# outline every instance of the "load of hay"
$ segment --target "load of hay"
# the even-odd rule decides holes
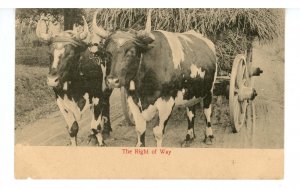
[[[230,72],[232,63],[234,58],[237,54],[242,53],[252,48],[253,41],[256,40],[263,43],[271,41],[276,38],[277,38],[283,26],[281,24],[280,19],[282,19],[283,11],[278,9],[153,9],[151,18],[152,26],[152,30],[164,30],[174,32],[184,32],[192,29],[201,33],[213,41],[216,46],[219,67],[224,71]],[[144,29],[146,21],[147,9],[99,9],[98,21],[105,29],[112,30],[132,28],[138,30]],[[90,20],[95,9],[86,9],[85,12],[89,19]]]

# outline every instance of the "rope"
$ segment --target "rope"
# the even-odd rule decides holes
[[[140,71],[143,58],[143,54],[141,53],[140,61],[139,64],[137,73],[137,77],[140,73]]]
[[[143,53],[141,53],[140,60],[137,72],[136,77],[137,81],[139,81],[139,78],[138,77],[140,76],[140,72],[143,58]]]

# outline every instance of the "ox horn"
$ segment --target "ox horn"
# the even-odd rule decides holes
[[[89,34],[89,30],[87,22],[84,16],[82,16],[83,21],[84,23],[83,27],[83,31],[79,33],[78,29],[79,27],[78,25],[78,28],[74,22],[73,26],[73,30],[68,30],[64,32],[68,32],[73,35],[74,35],[75,38],[79,40],[83,40],[82,41],[87,43],[89,42],[84,40],[87,39],[87,38]]]
[[[42,18],[38,21],[36,29],[36,33],[37,37],[45,41],[50,41],[51,37],[52,36],[48,33],[46,33],[47,29],[47,25],[46,25],[45,21],[42,20]]]
[[[79,36],[81,40],[82,40],[86,39],[89,33],[89,30],[87,22],[84,16],[82,16],[84,24],[83,28],[84,30],[83,31]]]
[[[145,31],[148,33],[152,32],[151,31],[151,17],[152,9],[149,9],[148,11],[146,24]]]
[[[148,44],[152,43],[155,39],[154,35],[151,32],[151,15],[152,9],[149,9],[148,12],[147,17],[145,30],[142,30],[138,31],[137,36],[138,38],[142,39],[143,42],[147,44]]]
[[[92,24],[93,32],[103,38],[107,38],[109,36],[109,32],[105,30],[100,26],[98,26],[96,20],[98,12],[97,10],[94,14],[93,20]]]

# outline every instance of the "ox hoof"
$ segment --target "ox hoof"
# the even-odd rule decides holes
[[[69,143],[68,141],[66,145],[69,146],[77,146],[77,142],[75,141],[70,140]]]
[[[103,130],[102,135],[103,139],[105,140],[109,138],[110,136],[110,132],[108,131],[109,132],[104,132]]]
[[[186,147],[190,147],[191,141],[187,141],[185,140],[181,143],[181,147],[186,148]]]
[[[88,138],[88,145],[91,146],[99,146],[99,143],[97,137],[94,135],[89,135]]]
[[[105,125],[103,131],[102,132],[102,136],[104,140],[110,137],[110,132],[112,132],[112,130],[110,126]]]
[[[212,145],[214,141],[214,136],[213,135],[207,136],[205,135],[204,143],[207,145]]]
[[[106,147],[107,146],[104,142],[104,141],[101,142],[103,143],[98,145],[101,147]]]
[[[89,136],[88,143],[89,146],[98,146],[103,147],[108,146],[104,143],[103,139],[101,143],[102,144],[100,144],[98,139],[96,135],[93,134]]]
[[[145,147],[145,144],[141,143],[137,143],[136,146],[137,147]]]
[[[186,139],[181,143],[181,147],[186,148],[186,147],[190,147],[190,146],[194,139],[192,139],[186,140]]]

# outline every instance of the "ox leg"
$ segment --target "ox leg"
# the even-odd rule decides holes
[[[170,99],[164,100],[161,98],[158,99],[155,104],[157,108],[159,116],[159,121],[158,125],[153,128],[153,132],[157,143],[157,147],[161,147],[162,145],[163,136],[165,127],[168,121],[174,106],[175,102],[173,98],[172,97],[168,98]]]
[[[130,95],[128,98],[128,104],[131,112],[132,112],[136,127],[135,125],[135,127],[137,135],[137,142],[136,147],[145,147],[145,137],[146,125],[146,121],[143,117],[141,112],[139,108],[133,100],[133,99]]]
[[[110,105],[109,98],[111,94],[112,91],[108,89],[104,91],[103,99],[102,102],[103,102],[102,105],[103,110],[102,115],[108,120],[104,122],[104,126],[102,131],[102,135],[104,139],[108,138],[110,136],[110,132],[112,132],[112,130],[110,120]]]
[[[189,147],[191,142],[194,140],[195,136],[194,131],[194,127],[195,113],[196,105],[195,105],[191,107],[187,107],[186,109],[187,113],[188,127],[188,128],[187,132],[186,137],[182,144],[183,147]]]
[[[211,92],[203,99],[204,109],[204,113],[206,120],[206,122],[205,137],[204,141],[207,145],[211,145],[213,143],[214,135],[213,137],[213,132],[211,126],[211,106],[212,98],[212,94]]]
[[[77,135],[79,130],[79,126],[77,121],[74,121],[71,127],[68,128],[71,142],[72,147],[73,146],[77,146]]]
[[[94,145],[105,146],[105,144],[102,135],[102,130],[104,125],[108,120],[108,118],[102,115],[101,103],[99,103],[99,98],[95,98],[94,100],[93,98],[93,115],[91,123],[91,133],[89,137],[89,143],[90,145]]]
[[[74,116],[72,112],[65,107],[63,101],[59,96],[57,99],[57,104],[60,110],[63,115],[66,122],[67,122],[68,132],[69,133],[71,146],[76,146],[77,144],[77,135],[79,128],[77,121],[76,121]]]

